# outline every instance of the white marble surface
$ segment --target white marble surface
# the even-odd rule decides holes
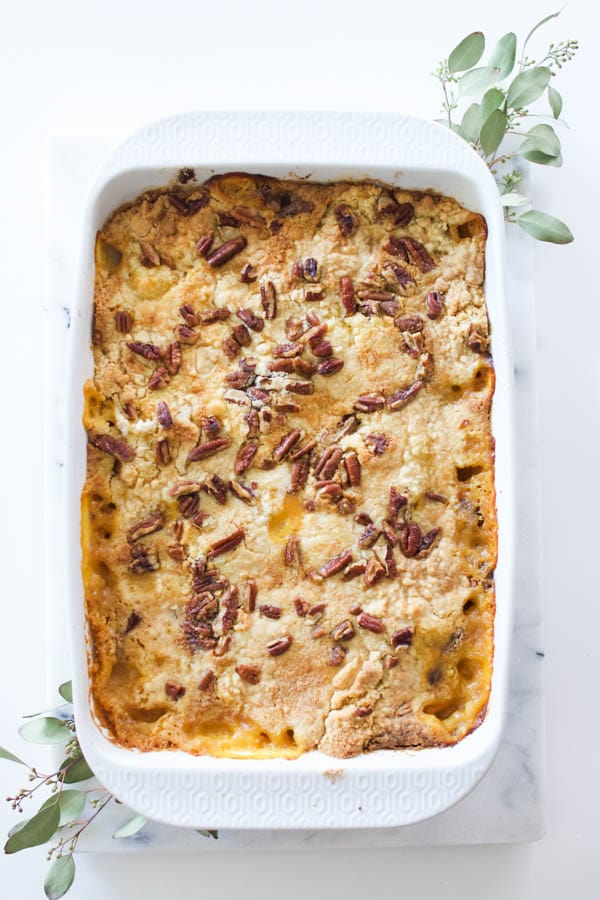
[[[535,374],[531,362],[535,345],[531,246],[525,235],[513,228],[507,228],[507,297],[514,350],[518,479],[518,545],[527,549],[517,557],[514,598],[515,620],[508,720],[502,745],[490,771],[470,795],[452,809],[425,822],[397,829],[298,831],[255,831],[221,830],[219,841],[202,839],[195,832],[149,822],[135,840],[113,842],[112,834],[128,816],[124,807],[109,806],[80,841],[81,850],[129,852],[142,849],[216,853],[229,849],[269,846],[271,850],[310,848],[366,848],[370,847],[484,843],[534,840],[542,834],[541,738],[542,654],[539,578],[539,522]],[[64,491],[62,459],[66,353],[70,315],[69,298],[74,289],[77,263],[69,248],[76,244],[81,202],[92,175],[112,139],[107,136],[85,139],[54,135],[49,144],[50,204],[48,220],[54,237],[50,259],[49,285],[45,327],[46,361],[45,365],[46,409],[53,411],[47,420],[48,435],[46,513],[48,520],[46,550],[53,564],[48,566],[47,598],[53,626],[48,647],[48,684],[57,685],[70,676],[60,649],[66,626],[64,568],[55,564],[62,551],[61,500]]]
[[[159,0],[30,2],[3,9],[3,137],[0,154],[4,174],[0,228],[2,271],[2,461],[4,473],[0,530],[4,576],[0,618],[1,744],[34,755],[15,737],[19,716],[44,704],[47,627],[43,601],[46,572],[42,560],[43,371],[41,312],[47,279],[45,201],[48,132],[95,135],[106,130],[123,136],[148,119],[186,108],[382,109],[436,115],[439,103],[437,87],[427,74],[455,40],[477,26],[496,37],[512,27],[521,33],[553,8],[544,0],[533,0],[526,8],[517,0],[475,8],[468,0],[407,6],[381,0],[356,8],[341,0],[305,0],[301,7],[260,0],[251,5],[234,0],[227,5],[175,0],[166,8]],[[560,215],[572,226],[577,242],[565,248],[536,245],[533,252],[538,344],[528,360],[538,383],[541,571],[545,661],[545,836],[527,844],[270,852],[268,845],[224,853],[81,854],[72,900],[162,900],[168,894],[210,893],[212,900],[304,898],[308,889],[315,900],[371,895],[390,899],[400,893],[422,900],[443,895],[446,900],[494,900],[593,896],[597,888],[597,816],[600,782],[596,775],[600,726],[596,685],[600,614],[596,581],[598,482],[595,474],[600,436],[600,370],[596,339],[600,326],[600,294],[595,269],[599,188],[595,173],[600,130],[590,107],[590,87],[595,85],[600,9],[584,0],[571,0],[558,22],[548,27],[547,40],[575,36],[582,41],[581,57],[560,75],[570,129],[562,133],[565,161],[563,170],[536,170],[536,205]],[[41,897],[46,863],[41,848],[0,859],[0,895],[28,900]],[[17,768],[0,765],[0,790],[4,797],[20,785]],[[14,819],[4,805],[0,810],[0,828],[5,832]]]

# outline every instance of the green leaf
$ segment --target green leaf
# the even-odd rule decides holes
[[[464,134],[467,141],[474,144],[478,141],[481,121],[480,110],[479,104],[473,103],[467,109],[462,119],[461,126]]]
[[[499,80],[506,78],[512,71],[515,63],[517,39],[515,34],[511,32],[504,35],[498,42],[489,60],[489,65],[499,69]]]
[[[538,22],[531,30],[528,34],[524,42],[522,54],[522,58],[525,59],[525,50],[529,41],[535,32],[546,23],[551,20],[559,16],[562,9],[557,12],[549,15]]]
[[[549,85],[548,88],[548,99],[555,120],[559,118],[562,110],[563,104],[562,96],[556,89]]]
[[[72,692],[72,681],[66,681],[59,686],[58,691],[60,695],[66,702],[71,703],[73,699]]]
[[[537,67],[523,71],[517,75],[510,85],[507,95],[507,102],[508,106],[514,109],[522,109],[539,98],[543,93],[548,85],[551,75],[550,69],[546,67]]]
[[[480,94],[492,85],[498,79],[498,68],[488,67],[475,68],[465,73],[461,78],[459,82],[459,92],[461,96],[475,96]]]
[[[137,815],[130,819],[114,833],[113,838],[127,838],[132,836],[139,832],[147,822],[147,817],[142,815]]]
[[[448,60],[448,68],[451,73],[461,72],[471,68],[477,64],[483,54],[485,47],[485,38],[482,32],[473,32],[463,39],[454,49],[451,53]]]
[[[523,151],[539,150],[546,155],[553,157],[558,157],[561,152],[561,147],[559,139],[550,125],[542,124],[538,124],[530,129],[525,140],[516,151],[521,156]]]
[[[27,765],[22,760],[13,754],[9,751],[2,747],[0,747],[0,758],[4,759],[18,763],[22,765]]]
[[[10,854],[31,847],[46,843],[56,831],[59,825],[60,814],[59,810],[58,795],[51,798],[51,803],[47,803],[17,832],[10,836],[4,847],[5,853]]]
[[[80,756],[74,763],[72,759],[67,759],[61,764],[61,769],[69,767],[62,779],[64,783],[69,784],[77,783],[88,779],[95,776],[84,757]]]
[[[507,129],[507,117],[501,109],[495,109],[482,125],[480,135],[480,142],[485,155],[489,156],[494,153],[502,141]]]
[[[8,837],[10,837],[18,832],[30,821],[28,817],[19,821],[8,831]]]
[[[71,733],[65,723],[61,720],[55,717],[44,717],[31,720],[23,725],[19,728],[19,733],[24,740],[36,743],[49,744],[53,744],[66,743],[71,737]]]
[[[480,105],[482,123],[488,118],[492,111],[498,108],[504,100],[505,95],[503,91],[498,88],[490,88],[484,95]]]
[[[516,192],[509,192],[501,195],[501,199],[503,207],[517,207],[525,205],[530,202],[526,197]]]
[[[197,833],[198,833],[206,837],[210,837],[214,839],[218,839],[218,830],[212,830],[196,829]]]
[[[544,153],[536,149],[530,149],[525,151],[519,150],[519,154],[522,158],[534,163],[541,165],[546,165],[556,167],[561,167],[563,162],[562,156],[552,156]]]
[[[47,874],[44,884],[44,890],[48,900],[58,900],[64,896],[72,885],[75,875],[75,865],[72,854],[67,854],[55,859]]]
[[[537,210],[530,210],[518,216],[515,220],[529,235],[541,241],[562,244],[570,243],[574,239],[572,234],[567,225],[555,217]]]
[[[69,789],[61,791],[60,795],[53,795],[42,805],[41,809],[45,808],[55,801],[56,796],[58,797],[60,815],[59,826],[61,827],[74,821],[78,818],[84,807],[86,795],[83,791]]]

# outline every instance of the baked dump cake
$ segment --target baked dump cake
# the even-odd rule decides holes
[[[484,292],[485,221],[448,197],[372,183],[315,184],[234,173],[197,183],[191,170],[182,170],[177,187],[150,191],[113,214],[97,237],[93,346],[95,371],[85,390],[85,425],[89,438],[82,521],[83,563],[94,712],[115,743],[144,750],[167,748],[220,756],[295,756],[312,748],[340,758],[379,748],[415,748],[456,743],[482,721],[488,699],[493,656],[494,572],[497,542],[490,410],[494,384]]]

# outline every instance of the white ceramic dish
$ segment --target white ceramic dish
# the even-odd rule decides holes
[[[66,519],[69,565],[73,688],[78,734],[84,753],[102,783],[127,805],[154,819],[180,826],[220,828],[327,828],[395,826],[412,823],[441,812],[467,794],[487,770],[499,745],[507,696],[511,623],[513,552],[512,368],[504,298],[504,224],[497,189],[484,163],[461,139],[439,125],[400,115],[334,113],[243,113],[186,113],[154,123],[137,132],[105,161],[96,177],[88,199],[80,255],[80,278],[72,315],[67,454],[68,484]],[[90,707],[80,545],[80,494],[85,476],[86,436],[81,424],[83,383],[93,370],[90,336],[93,290],[95,234],[112,210],[149,188],[168,184],[182,166],[193,166],[199,181],[217,172],[246,171],[283,177],[307,177],[312,180],[375,179],[416,189],[433,189],[456,198],[462,204],[485,215],[488,225],[485,290],[492,330],[492,349],[497,379],[491,422],[496,442],[496,482],[499,537],[494,668],[490,701],[484,723],[456,746],[415,751],[379,751],[347,760],[334,759],[314,751],[294,760],[240,760],[197,757],[170,751],[143,753],[114,746],[100,729]]]

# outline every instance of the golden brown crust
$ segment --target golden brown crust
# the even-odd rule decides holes
[[[218,755],[293,755],[316,748],[339,758],[378,748],[422,747],[456,742],[480,723],[488,699],[493,653],[494,584],[497,542],[490,409],[494,386],[483,285],[486,222],[448,198],[367,183],[308,184],[233,173],[184,189],[151,191],[114,213],[97,238],[93,341],[95,374],[86,387],[85,425],[90,438],[82,520],[83,565],[95,711],[115,742],[144,750],[167,748]]]

